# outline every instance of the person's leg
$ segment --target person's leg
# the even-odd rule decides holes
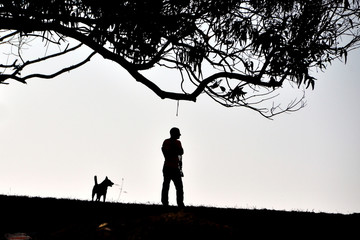
[[[168,206],[168,196],[170,184],[171,179],[166,169],[163,169],[163,174],[164,178],[162,187],[161,200],[161,201],[164,206]]]
[[[167,177],[164,177],[164,179],[162,187],[161,201],[164,206],[167,206],[168,204],[168,194],[170,185],[170,181],[171,179]]]
[[[180,175],[173,178],[173,181],[176,189],[177,205],[180,207],[184,207],[184,199],[183,184],[181,176]]]

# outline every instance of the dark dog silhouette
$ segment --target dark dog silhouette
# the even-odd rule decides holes
[[[104,203],[106,199],[107,189],[108,187],[112,187],[112,186],[114,183],[106,177],[104,181],[99,184],[98,184],[97,180],[97,176],[94,176],[95,184],[92,191],[92,202],[94,199],[95,194],[97,195],[95,200],[98,201],[100,201],[100,197],[103,196],[103,201]]]

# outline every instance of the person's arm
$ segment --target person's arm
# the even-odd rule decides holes
[[[166,141],[166,139],[163,143],[162,148],[161,148],[164,158],[166,159],[168,155],[168,149],[169,151]]]
[[[183,151],[182,145],[180,141],[176,141],[178,142],[178,155],[183,155],[184,153],[184,149]]]

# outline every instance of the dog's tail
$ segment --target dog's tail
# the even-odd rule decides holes
[[[95,185],[98,185],[97,178],[96,174],[94,177]]]

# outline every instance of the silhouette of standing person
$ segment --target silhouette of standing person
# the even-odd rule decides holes
[[[183,187],[182,176],[183,176],[182,171],[182,163],[181,159],[184,152],[181,143],[178,139],[179,139],[181,135],[179,129],[174,127],[170,131],[170,138],[163,141],[162,150],[165,159],[163,169],[163,175],[164,179],[162,187],[162,192],[161,201],[164,206],[168,206],[168,194],[171,180],[173,182],[176,189],[176,193],[177,205],[180,207],[184,207],[183,199],[184,199]]]

